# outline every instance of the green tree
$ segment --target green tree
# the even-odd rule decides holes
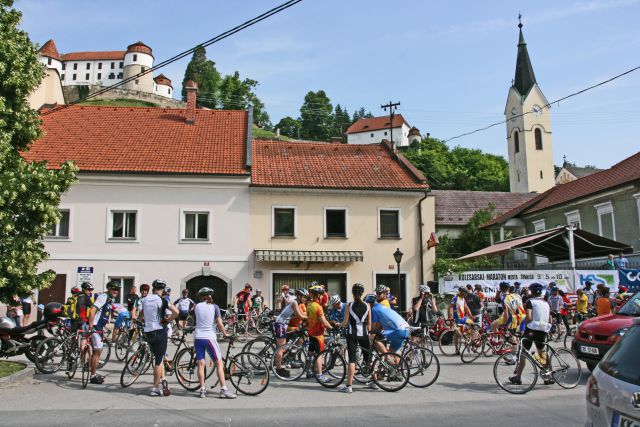
[[[300,109],[301,115],[300,121],[301,125],[301,137],[306,139],[327,140],[332,136],[333,124],[333,107],[329,98],[323,90],[316,91],[318,92],[309,91],[304,98],[304,102]]]
[[[14,0],[0,0],[0,301],[9,302],[14,295],[25,296],[35,289],[41,289],[50,285],[55,276],[52,270],[38,273],[38,265],[47,258],[42,239],[46,233],[61,217],[58,208],[61,194],[68,190],[75,178],[76,167],[71,163],[64,163],[57,169],[49,170],[44,162],[26,162],[21,155],[41,135],[39,115],[28,105],[27,96],[35,90],[44,76],[44,68],[38,61],[37,47],[29,39],[27,33],[18,29],[22,13],[12,8]]]
[[[334,125],[333,136],[341,136],[345,133],[347,129],[351,124],[351,119],[349,114],[346,108],[343,109],[340,104],[337,104],[335,108],[333,121]]]
[[[186,101],[185,83],[189,80],[194,80],[198,85],[198,105],[213,109],[217,108],[220,101],[220,92],[221,76],[215,66],[215,62],[207,59],[205,47],[199,46],[195,48],[191,61],[188,63],[182,83],[183,90],[182,92],[183,100]]]
[[[370,118],[374,117],[372,113],[368,111],[364,109],[366,108],[362,107],[361,108],[356,110],[353,115],[351,123],[354,123],[358,120],[362,118]]]
[[[247,109],[250,105],[253,106],[253,122],[260,127],[270,129],[271,125],[269,117],[265,109],[264,105],[255,94],[254,89],[259,83],[252,79],[241,79],[238,70],[232,75],[225,75],[219,86],[220,102],[219,108],[227,110],[232,110]]]
[[[275,126],[276,129],[280,129],[280,134],[292,138],[298,138],[300,130],[300,122],[297,120],[289,116],[286,116],[279,121]]]

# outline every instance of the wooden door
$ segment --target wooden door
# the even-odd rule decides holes
[[[50,286],[39,291],[38,303],[45,305],[50,302],[54,302],[65,303],[66,299],[65,297],[66,289],[66,274],[58,274]]]

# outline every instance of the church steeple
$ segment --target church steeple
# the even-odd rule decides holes
[[[536,82],[534,72],[532,67],[522,29],[521,20],[518,25],[519,29],[519,38],[517,60],[514,80],[513,85],[523,97],[526,95]],[[521,15],[519,15],[519,20],[521,19]]]

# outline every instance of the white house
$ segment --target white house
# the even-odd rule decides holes
[[[348,144],[378,144],[384,139],[394,141],[397,147],[406,147],[416,138],[420,139],[420,131],[416,128],[411,128],[401,113],[393,116],[393,126],[390,126],[390,120],[389,116],[385,116],[360,119],[351,125],[346,132]]]

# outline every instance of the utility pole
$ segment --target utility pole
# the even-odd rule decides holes
[[[395,115],[395,111],[400,104],[400,102],[392,103],[390,100],[388,104],[381,105],[381,108],[385,111],[389,110],[390,124],[389,122],[390,135],[390,139],[392,143],[392,145],[395,149],[396,146],[393,139],[393,119]]]

